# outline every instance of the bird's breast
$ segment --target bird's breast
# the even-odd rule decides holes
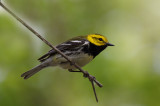
[[[81,54],[76,55],[72,55],[68,57],[70,58],[72,62],[74,62],[81,67],[82,67],[89,63],[93,58],[94,57],[85,53],[81,53]],[[62,62],[58,65],[61,65],[59,66],[65,69],[77,69],[67,61],[64,62]]]

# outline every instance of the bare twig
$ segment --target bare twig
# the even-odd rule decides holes
[[[92,86],[94,93],[97,103],[98,101],[98,100],[95,88],[93,81],[91,81]]]
[[[4,9],[15,18],[28,29],[39,38],[45,43],[60,54],[68,61],[83,73],[84,77],[87,77],[90,81],[92,85],[96,100],[98,103],[98,98],[97,97],[95,88],[94,83],[95,82],[99,87],[103,87],[103,85],[97,81],[95,77],[91,75],[86,71],[85,71],[79,66],[75,63],[73,62],[64,54],[58,49],[56,47],[52,46],[53,45],[46,40],[37,32],[26,23],[21,19],[17,16],[4,5],[1,1],[1,0],[0,1],[0,6]]]

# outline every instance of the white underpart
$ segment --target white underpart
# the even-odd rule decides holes
[[[81,67],[82,67],[90,62],[93,58],[94,57],[90,56],[87,54],[81,53],[83,54],[69,56],[70,60],[74,62]],[[59,58],[59,61],[62,61],[60,62],[65,61],[66,63],[59,64],[60,67],[64,69],[76,69],[72,64],[71,66],[70,62],[67,62],[66,59],[62,58]]]

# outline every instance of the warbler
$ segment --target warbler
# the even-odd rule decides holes
[[[56,46],[57,50],[58,49],[68,57],[71,61],[75,63],[81,67],[82,67],[87,64],[92,60],[101,52],[107,47],[110,46],[114,46],[114,45],[108,42],[107,38],[100,34],[88,34],[90,35],[83,36],[79,36],[66,41]],[[53,49],[51,50],[38,59],[41,62],[40,65],[37,66],[26,72],[21,75],[21,77],[24,77],[24,79],[27,79],[44,68],[51,66],[59,66],[64,69],[68,69],[68,71],[72,72],[76,72],[73,70],[77,69],[73,65],[62,56],[54,50]]]

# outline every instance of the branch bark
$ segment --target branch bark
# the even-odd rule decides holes
[[[17,16],[9,9],[1,2],[1,0],[0,1],[0,6],[10,14],[17,20],[22,24],[28,29],[35,35],[39,38],[50,47],[56,51],[61,55],[68,61],[78,69],[82,72],[84,77],[88,78],[92,85],[95,97],[97,102],[98,102],[98,98],[97,97],[95,88],[94,83],[95,82],[99,87],[103,87],[103,85],[97,81],[95,77],[91,75],[86,71],[85,71],[79,66],[75,63],[73,62],[64,54],[58,49],[56,47],[52,46],[52,44],[45,39],[37,32],[26,23],[20,18]]]

